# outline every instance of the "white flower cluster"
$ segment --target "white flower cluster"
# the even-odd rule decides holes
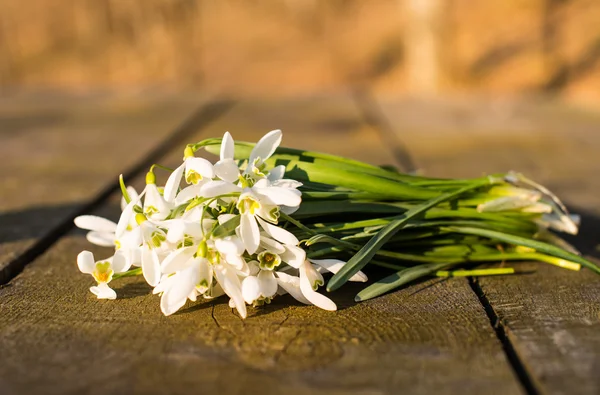
[[[96,262],[91,251],[82,251],[76,259],[82,273],[92,274],[98,285],[89,289],[100,299],[116,299],[116,292],[107,285],[115,274],[122,275],[141,271],[145,279],[161,297],[160,308],[165,315],[173,314],[185,304],[187,299],[194,301],[200,296],[210,299],[226,294],[230,299],[229,303],[244,319],[247,315],[246,304],[259,305],[270,302],[276,295],[289,293],[298,301],[328,310],[336,310],[336,304],[316,290],[325,283],[321,274],[325,271],[336,273],[346,263],[335,259],[315,260],[308,259],[298,240],[292,233],[278,225],[280,213],[292,214],[301,204],[300,182],[285,178],[285,165],[268,169],[265,161],[272,156],[282,139],[282,131],[276,130],[267,134],[256,144],[247,161],[234,161],[234,141],[229,133],[225,133],[222,141],[219,161],[213,165],[208,160],[194,156],[193,146],[188,146],[184,153],[184,162],[172,172],[163,188],[158,188],[152,167],[146,178],[146,188],[138,195],[130,186],[122,203],[122,213],[117,224],[104,218],[89,215],[77,217],[74,224],[88,231],[87,239],[94,244],[116,248],[113,256]],[[366,281],[364,274],[360,273],[351,280]]]

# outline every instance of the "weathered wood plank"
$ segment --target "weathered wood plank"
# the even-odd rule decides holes
[[[473,104],[413,104],[382,102],[384,110],[398,132],[398,136],[411,149],[419,166],[429,175],[455,177],[479,176],[483,172],[489,173],[513,170],[522,172],[548,186],[577,210],[583,211],[583,235],[572,241],[586,252],[597,243],[598,210],[596,205],[600,182],[597,176],[600,164],[596,159],[600,144],[600,138],[596,132],[600,126],[600,115],[547,103],[530,104],[520,103]],[[537,270],[536,274],[493,278],[482,278],[473,286],[480,291],[513,347],[535,389],[540,393],[555,394],[597,394],[600,390],[600,377],[596,374],[600,361],[600,278],[589,271],[572,272],[540,264],[526,264],[524,268]]]
[[[0,134],[2,141],[0,152],[5,177],[0,195],[0,284],[12,277],[24,262],[17,264],[13,263],[37,241],[47,236],[80,208],[116,181],[117,174],[127,171],[145,157],[162,142],[187,118],[206,101],[202,97],[160,96],[117,97],[110,95],[77,98],[52,94],[45,100],[27,96],[0,100]]]
[[[271,305],[250,310],[249,318],[242,322],[223,300],[188,305],[175,316],[161,316],[157,297],[149,294],[150,289],[137,277],[114,282],[119,298],[115,301],[98,301],[87,290],[90,280],[78,273],[74,260],[79,250],[90,248],[79,231],[61,240],[0,291],[0,349],[7,363],[0,364],[0,384],[9,393],[175,393],[194,391],[226,393],[297,394],[469,393],[513,394],[521,391],[483,309],[466,281],[430,282],[419,288],[399,292],[357,305],[351,300],[358,289],[351,286],[331,295],[341,308],[336,314],[297,304],[288,297],[277,298]],[[289,101],[264,101],[239,104],[223,117],[205,129],[199,139],[229,130],[235,138],[253,140],[270,129],[283,128],[285,145],[322,150],[380,163],[394,160],[380,142],[376,132],[363,124],[350,98],[338,98]],[[117,216],[116,200],[101,210]],[[181,152],[174,152],[164,164],[180,161]],[[101,255],[110,252],[97,248],[92,250]]]

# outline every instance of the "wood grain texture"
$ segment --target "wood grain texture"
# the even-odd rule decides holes
[[[351,301],[360,287],[350,286],[331,295],[341,309],[336,314],[296,303],[287,296],[275,299],[271,305],[249,310],[249,317],[243,322],[228,306],[226,300],[189,304],[174,316],[164,317],[160,312],[157,298],[140,278],[123,279],[113,283],[120,298],[115,301],[99,301],[87,291],[91,280],[78,272],[74,260],[79,250],[90,249],[100,256],[111,254],[106,249],[90,248],[82,233],[76,231],[55,245],[0,291],[0,349],[6,362],[0,365],[0,384],[7,394],[143,393],[148,394],[206,392],[229,394],[397,394],[463,393],[517,394],[522,392],[481,305],[465,280],[435,281],[359,304]],[[338,97],[304,100],[241,103],[203,131],[203,136],[217,136],[227,129],[237,138],[255,140],[268,130],[280,127],[285,130],[285,145],[324,150],[378,163],[391,161],[376,132],[363,124],[351,100]],[[102,213],[118,214],[115,200],[100,209]],[[180,161],[180,152],[174,152],[164,163]]]
[[[127,171],[170,135],[172,131],[205,102],[203,97],[164,96],[148,95],[118,96],[104,95],[80,97],[54,94],[46,96],[18,96],[12,99],[4,97],[0,100],[0,151],[4,176],[0,195],[0,273],[37,241],[46,236],[83,205],[95,197],[107,186],[116,182],[119,173]]]
[[[597,208],[600,164],[596,158],[600,145],[600,118],[599,114],[548,103],[440,103],[434,104],[412,103],[408,112],[406,104],[382,102],[385,112],[399,132],[398,137],[408,146],[424,173],[434,176],[459,177],[475,177],[482,173],[503,172],[510,170],[520,171],[549,187],[566,201],[570,207],[584,216],[581,235],[570,240],[585,253],[595,253],[600,212]],[[477,283],[515,350],[536,390],[545,394],[596,394],[600,392],[600,378],[597,373],[600,362],[600,278],[589,271],[574,272],[532,263],[524,264],[523,268],[537,270],[536,274],[480,279]]]

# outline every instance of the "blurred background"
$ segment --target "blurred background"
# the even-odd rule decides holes
[[[367,86],[379,95],[436,95],[551,96],[595,106],[600,103],[600,0],[320,0],[243,1],[239,0],[32,0],[26,1],[0,0],[0,93],[29,88],[78,91],[151,87],[253,96],[294,96],[335,91],[356,85]]]

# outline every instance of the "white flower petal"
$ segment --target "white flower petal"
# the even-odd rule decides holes
[[[310,302],[316,306],[325,310],[332,311],[337,310],[337,307],[333,301],[325,296],[316,292],[313,288],[314,283],[311,278],[315,276],[310,271],[316,272],[309,262],[305,261],[304,265],[301,265],[299,269],[300,275],[300,288],[303,294]]]
[[[88,230],[95,231],[102,233],[114,233],[117,228],[117,224],[112,221],[102,217],[91,215],[83,215],[75,218],[74,222],[77,227]]]
[[[185,169],[185,162],[173,171],[167,180],[165,185],[163,194],[164,198],[168,202],[173,202],[177,194],[178,189]]]
[[[220,151],[220,159],[223,160],[228,159],[232,159],[234,158],[235,148],[234,140],[229,132],[225,132],[224,137],[223,135]]]
[[[292,179],[280,179],[282,180],[277,180],[271,183],[271,186],[276,187],[280,187],[288,189],[294,190],[304,185],[300,182]]]
[[[299,208],[299,206],[295,207],[293,207],[281,206],[280,209],[281,212],[287,215],[291,215],[296,212]]]
[[[298,277],[289,275],[289,274],[281,272],[276,272],[277,276],[277,281],[278,285],[291,295],[295,299],[300,302],[308,305],[312,304],[302,293],[300,286],[300,280]]]
[[[241,215],[241,219],[239,228],[240,230],[240,235],[245,246],[245,247],[249,254],[254,254],[259,246],[260,238],[260,232],[256,220],[254,216],[247,214],[243,214],[245,215]]]
[[[278,146],[281,144],[282,134],[281,130],[273,130],[262,137],[257,143],[251,153],[248,164],[252,164],[258,157],[263,161],[267,160],[275,151]]]
[[[161,271],[160,262],[157,254],[155,250],[150,249],[147,247],[143,247],[141,256],[142,266],[142,270],[144,277],[149,285],[153,287],[157,285],[160,280],[161,276]]]
[[[249,261],[247,264],[248,268],[248,275],[253,276],[257,276],[261,269],[260,269],[258,261],[254,260],[253,261]]]
[[[162,261],[161,265],[161,269],[162,273],[168,274],[183,270],[187,267],[187,263],[196,251],[196,247],[185,247],[176,250],[172,252]]]
[[[202,184],[196,185],[191,185],[181,190],[177,195],[175,199],[175,205],[178,206],[187,203],[191,200],[201,195],[201,190]]]
[[[263,297],[272,297],[276,294],[277,288],[277,282],[273,271],[269,270],[261,270],[257,277],[259,282],[260,292]]]
[[[227,194],[241,192],[242,188],[229,182],[225,181],[220,181],[211,181],[203,185],[200,192],[200,195],[207,198],[210,198]]]
[[[185,172],[193,171],[199,174],[204,178],[211,179],[214,177],[214,171],[212,163],[203,158],[191,157],[185,160]]]
[[[119,239],[122,237],[127,228],[134,213],[134,207],[138,201],[133,199],[125,208],[122,212],[115,231],[116,238]]]
[[[219,264],[214,267],[215,273],[218,281],[224,291],[230,298],[234,300],[235,306],[238,312],[242,318],[246,318],[247,314],[247,310],[241,290],[241,285],[238,277],[235,272],[235,269],[226,264]]]
[[[86,234],[86,239],[91,243],[99,246],[108,247],[114,247],[115,245],[114,233],[108,233],[93,231],[91,231]]]
[[[117,250],[114,255],[112,262],[112,268],[115,273],[121,273],[127,271],[131,267],[132,262],[127,253],[122,250]]]
[[[212,264],[211,266],[206,258],[195,258],[195,263],[199,269],[198,280],[198,284],[197,288],[200,293],[204,293],[211,287],[213,280],[213,273]]]
[[[160,194],[156,185],[157,184],[148,184],[146,187],[146,196],[144,202],[144,210],[147,215],[153,219],[159,220],[163,220],[170,214],[171,208],[170,206]],[[147,212],[151,208],[157,210],[157,212]]]
[[[309,261],[321,267],[334,274],[338,272],[346,263],[346,262],[340,260],[334,259],[324,259],[320,260],[316,259],[309,259]],[[354,282],[364,282],[368,281],[367,276],[361,271],[359,271],[348,280]]]
[[[172,286],[176,279],[175,276],[163,275],[160,280],[159,284],[153,289],[152,294],[159,294],[164,292]]]
[[[118,241],[123,249],[130,249],[138,247],[142,244],[143,240],[142,239],[142,232],[139,226],[130,231],[126,231]]]
[[[95,267],[95,263],[93,254],[89,251],[83,251],[78,254],[77,259],[77,263],[78,267],[81,272],[86,274],[90,274],[94,271]]]
[[[260,282],[256,276],[248,276],[242,281],[241,288],[242,294],[244,299],[246,303],[251,304],[255,301],[260,297]]]
[[[178,219],[168,221],[167,241],[174,244],[178,243],[182,241],[186,235],[194,237],[199,238],[203,236],[202,228],[199,222],[195,222]]]
[[[261,235],[260,240],[260,247],[265,248],[263,249],[268,250],[277,254],[281,254],[285,253],[286,249],[283,245],[267,236]]]
[[[299,206],[302,200],[300,191],[294,189],[290,189],[281,187],[275,187],[271,186],[266,188],[261,188],[253,187],[253,191],[258,194],[263,198],[270,202],[274,205],[283,205],[292,207]]]
[[[215,244],[216,249],[221,253],[227,255],[234,255],[239,256],[243,254],[245,247],[243,243],[237,236],[233,237],[229,235],[228,237],[216,239]]]
[[[298,240],[293,234],[286,230],[277,226],[271,224],[265,221],[259,217],[256,217],[261,226],[269,236],[282,243],[292,245],[296,245],[300,242]]]
[[[214,164],[214,169],[216,176],[225,181],[232,183],[234,183],[238,181],[240,173],[237,163],[232,159],[223,159]]]
[[[280,180],[282,179],[284,175],[286,170],[286,166],[284,165],[278,165],[269,171],[268,177],[267,177],[269,181],[275,181]]]
[[[198,280],[198,266],[194,265],[181,272],[174,275],[176,278],[171,287],[164,292],[161,299],[161,309],[164,315],[168,316],[174,313],[184,305],[188,297],[194,289]]]
[[[297,246],[291,245],[285,245],[285,251],[280,255],[281,259],[289,265],[295,268],[299,268],[304,262],[306,258],[306,252],[301,248]]]
[[[102,283],[97,286],[90,287],[90,291],[97,296],[98,299],[109,299],[113,300],[117,298],[116,292],[112,289],[106,283]]]
[[[247,274],[248,272],[247,265],[243,257],[238,255],[234,255],[230,254],[225,256],[225,260],[226,262],[234,267],[239,271],[237,272],[243,272],[237,274]]]

